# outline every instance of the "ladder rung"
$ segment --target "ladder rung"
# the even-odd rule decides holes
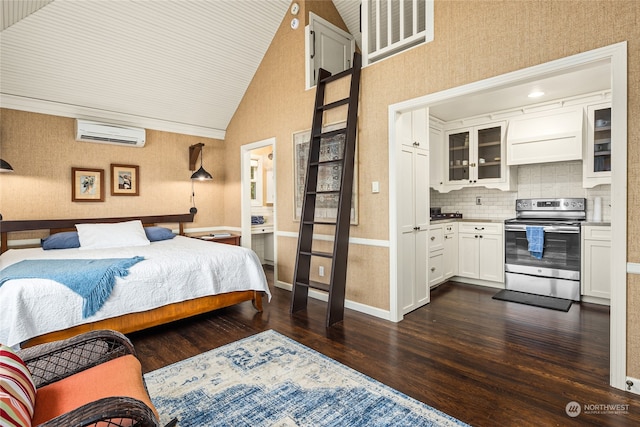
[[[340,190],[320,190],[316,191],[310,191],[305,194],[309,194],[307,195],[315,194],[340,194]]]
[[[300,254],[303,255],[310,256],[314,256],[326,258],[333,258],[333,254],[329,252],[325,252],[311,251],[312,252],[305,251],[301,251]]]
[[[333,226],[337,225],[337,222],[335,221],[303,221],[303,224],[306,225],[333,225]]]
[[[350,98],[345,98],[328,104],[322,105],[318,107],[318,110],[328,110],[342,106],[348,104],[350,100]]]
[[[316,139],[318,138],[322,139],[326,138],[330,138],[336,135],[342,134],[346,134],[347,128],[345,127],[329,131],[317,133],[314,133],[313,137]]]
[[[327,83],[349,76],[350,76],[354,73],[352,73],[353,70],[354,69],[350,68],[348,69],[332,75],[321,80],[322,83]]]
[[[310,162],[310,166],[316,166],[328,164],[337,163],[342,163],[344,159],[345,158],[337,158],[339,159],[321,160],[323,161],[314,162]]]
[[[328,292],[330,291],[330,285],[324,283],[313,281],[309,281],[309,284],[306,283],[296,282],[297,287],[298,286],[305,286],[305,287],[317,289],[322,290]]]

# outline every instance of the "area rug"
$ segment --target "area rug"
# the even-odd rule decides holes
[[[305,346],[274,331],[269,330],[146,374],[145,378],[149,392],[164,424],[177,417],[179,426],[276,426],[281,427],[304,426],[467,426],[460,421],[401,393]]]
[[[522,292],[509,290],[502,290],[492,297],[494,299],[524,304],[544,308],[567,312],[570,308],[573,301],[564,299]]]

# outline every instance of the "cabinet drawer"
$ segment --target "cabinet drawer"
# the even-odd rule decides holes
[[[611,240],[611,226],[584,226],[582,232],[583,230],[583,238],[590,240]]]
[[[457,231],[457,223],[450,223],[445,225],[444,226],[444,234],[446,235],[454,233]]]
[[[444,281],[444,255],[442,251],[430,255],[429,260],[429,286],[432,287],[439,284]]]
[[[434,227],[429,229],[429,251],[431,252],[436,250],[443,249],[444,245],[444,230],[442,226]]]
[[[503,227],[504,227],[502,223],[488,223],[480,222],[476,223],[468,222],[459,223],[459,233],[471,233],[494,234],[503,234]]]

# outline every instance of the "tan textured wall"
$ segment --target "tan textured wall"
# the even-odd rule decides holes
[[[637,117],[640,112],[640,2],[634,1],[435,1],[435,41],[368,67],[362,73],[359,126],[359,226],[352,227],[351,236],[388,240],[388,105],[623,41],[628,41],[628,72],[629,118]],[[313,93],[304,91],[304,34],[301,28],[295,31],[290,29],[287,15],[228,130],[226,141],[233,149],[227,153],[228,170],[239,167],[239,145],[273,136],[277,137],[278,229],[285,231],[297,231],[297,223],[293,222],[291,133],[310,127]],[[349,265],[348,298],[384,309],[389,309],[387,255],[378,258],[377,254],[385,249],[352,245],[350,251],[371,262]],[[640,192],[633,185],[640,177],[640,169],[632,166],[640,163],[640,122],[630,120],[628,133],[629,147],[629,262],[640,262]],[[629,286],[629,373],[640,377],[640,358],[630,357],[640,349],[640,318],[633,315],[640,306],[640,286]],[[279,237],[279,278],[284,281],[292,280],[295,239]],[[232,185],[226,187],[227,221],[239,225],[239,172],[232,171]],[[331,21],[336,14],[330,2],[300,1],[305,17],[309,9]],[[381,193],[372,195],[369,190],[372,181],[380,181]]]
[[[186,227],[212,226],[222,224],[224,208],[223,197],[223,142],[218,140],[147,130],[147,142],[143,148],[122,147],[113,145],[78,142],[74,138],[75,119],[4,109],[0,111],[1,157],[10,162],[15,172],[11,174],[0,174],[0,210],[5,220],[57,218],[84,218],[174,214],[186,213],[190,210],[191,185],[188,158],[188,146],[200,142],[204,142],[204,167],[215,176],[213,182],[195,182],[196,204],[199,210],[194,223]],[[105,184],[105,202],[71,202],[71,167],[83,167],[104,170]],[[139,165],[140,196],[110,196],[110,165],[112,164]]]
[[[136,149],[76,143],[73,139],[73,121],[69,119],[3,110],[0,116],[2,157],[10,161],[18,173],[0,175],[0,210],[7,219],[78,216],[114,216],[134,214],[185,212],[189,207],[190,185],[188,181],[187,147],[196,142],[205,142],[205,168],[214,174],[214,183],[196,183],[198,213],[195,226],[240,226],[240,146],[276,136],[277,218],[279,231],[297,232],[299,224],[293,221],[292,133],[310,128],[314,91],[304,91],[304,31],[289,28],[290,15],[286,15],[272,43],[228,129],[224,149],[219,141],[160,132],[149,132],[147,148]],[[628,261],[638,263],[640,259],[640,191],[636,185],[640,177],[640,123],[635,119],[640,113],[640,1],[512,1],[435,1],[435,41],[363,69],[362,78],[358,149],[360,223],[352,228],[352,237],[388,240],[388,105],[626,40],[628,44],[628,154],[629,160]],[[105,203],[71,203],[69,178],[71,165],[108,168],[111,162],[139,164],[141,168],[141,197],[107,197]],[[388,252],[385,248],[351,245],[347,298],[384,309],[389,309]],[[628,279],[628,370],[630,375],[640,377],[640,333],[640,278],[633,276]],[[296,239],[278,237],[279,280],[291,282]],[[310,10],[333,22],[338,15],[330,1],[300,1],[302,17]],[[370,181],[380,181],[381,193],[370,194]]]

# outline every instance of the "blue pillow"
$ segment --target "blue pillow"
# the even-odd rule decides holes
[[[169,229],[162,227],[157,227],[145,227],[144,230],[147,237],[150,242],[165,240],[174,238],[175,234]]]
[[[80,244],[78,234],[77,232],[59,232],[51,235],[44,239],[41,239],[41,245],[44,250],[58,249],[79,248]]]

